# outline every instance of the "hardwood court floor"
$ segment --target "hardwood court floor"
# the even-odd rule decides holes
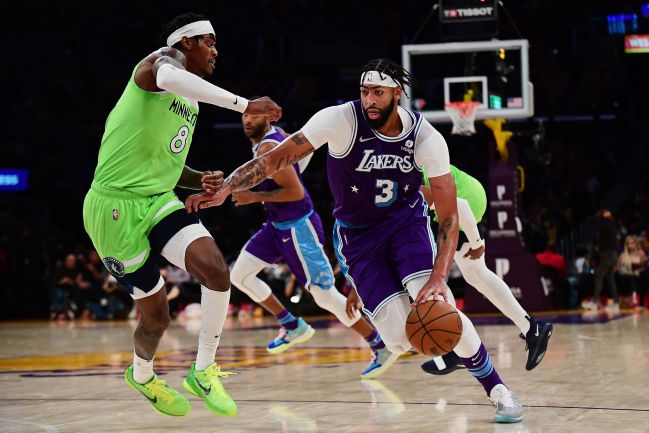
[[[480,385],[464,370],[439,378],[421,372],[420,363],[426,359],[422,355],[405,356],[378,381],[361,381],[358,376],[370,358],[364,342],[351,331],[323,317],[312,322],[319,327],[312,341],[276,357],[265,353],[264,345],[277,334],[271,319],[241,321],[229,318],[217,356],[223,369],[240,373],[222,380],[239,405],[239,416],[227,418],[211,415],[197,398],[190,397],[194,409],[184,418],[164,417],[151,410],[144,398],[126,386],[121,375],[131,361],[133,322],[55,323],[42,322],[0,323],[0,432],[199,432],[322,433],[525,432],[649,432],[649,313],[643,312],[624,316],[580,315],[551,316],[557,322],[549,352],[540,366],[532,372],[524,371],[525,348],[514,326],[496,317],[474,317],[477,328],[502,378],[525,406],[523,423],[512,425],[498,425],[491,422],[494,413]],[[174,323],[163,340],[156,362],[156,371],[173,386],[183,392],[181,382],[195,354],[197,323]]]

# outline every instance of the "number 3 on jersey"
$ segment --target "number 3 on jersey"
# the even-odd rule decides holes
[[[189,135],[189,128],[186,126],[182,126],[178,131],[177,136],[173,137],[170,143],[170,150],[174,153],[178,153],[182,152],[186,145],[186,142]]]
[[[384,207],[388,206],[394,202],[397,198],[398,186],[398,182],[394,182],[390,180],[380,179],[376,179],[376,188],[380,190],[380,193],[375,196],[375,205],[379,207]]]

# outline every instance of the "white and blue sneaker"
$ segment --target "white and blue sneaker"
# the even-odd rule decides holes
[[[296,345],[296,344],[308,341],[314,334],[315,330],[301,318],[298,318],[298,325],[296,329],[288,330],[282,327],[277,337],[267,345],[267,351],[272,354],[278,354],[283,352]]]
[[[374,379],[378,377],[388,370],[401,355],[390,352],[387,348],[382,348],[377,350],[372,350],[372,357],[370,365],[362,372],[361,377],[363,379]]]
[[[522,421],[523,417],[523,412],[522,407],[513,394],[504,384],[497,384],[491,391],[489,398],[492,404],[496,409],[496,415],[493,422],[500,423],[516,423]]]

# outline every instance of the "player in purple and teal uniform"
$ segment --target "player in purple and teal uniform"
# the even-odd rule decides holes
[[[376,378],[387,370],[400,356],[387,350],[377,331],[357,312],[346,313],[346,298],[335,288],[333,270],[323,248],[324,234],[321,219],[314,210],[312,201],[302,181],[300,167],[296,164],[276,173],[258,184],[255,191],[242,190],[233,194],[233,200],[237,206],[261,202],[269,218],[244,246],[231,272],[231,278],[234,285],[276,317],[281,325],[279,336],[267,345],[268,352],[275,354],[281,353],[297,344],[310,340],[315,330],[301,318],[297,318],[290,313],[272,292],[269,286],[256,276],[262,269],[282,261],[287,264],[299,283],[309,290],[318,305],[334,314],[344,325],[352,328],[367,340],[372,350],[372,361],[360,376],[365,379]],[[245,135],[250,139],[254,157],[268,153],[283,141],[287,136],[271,125],[266,117],[243,114],[242,119]]]
[[[245,164],[230,175],[220,190],[213,194],[205,192],[190,196],[185,203],[187,210],[192,211],[221,204],[229,194],[253,187],[279,170],[292,165],[326,143],[328,147],[328,178],[335,201],[335,246],[339,262],[362,302],[364,310],[380,334],[388,349],[394,353],[403,353],[411,347],[405,332],[405,322],[412,307],[433,297],[447,298],[446,278],[450,269],[459,236],[458,217],[455,183],[450,172],[448,151],[445,139],[418,113],[397,106],[404,84],[411,84],[411,75],[397,64],[387,59],[369,61],[362,69],[360,87],[361,99],[321,110],[311,118],[301,130],[293,134],[271,151]],[[517,422],[522,420],[522,407],[501,380],[471,321],[459,311],[463,326],[463,334],[454,350],[473,375],[482,385],[495,408],[497,422]],[[440,224],[436,247],[429,223],[428,205],[419,190],[423,168],[427,173]],[[411,305],[409,295],[415,300]]]

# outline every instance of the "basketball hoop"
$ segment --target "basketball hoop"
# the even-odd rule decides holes
[[[475,134],[476,132],[474,125],[476,114],[476,109],[479,103],[474,101],[467,102],[450,102],[445,105],[445,110],[450,117],[453,123],[452,134],[458,135],[469,136]]]

